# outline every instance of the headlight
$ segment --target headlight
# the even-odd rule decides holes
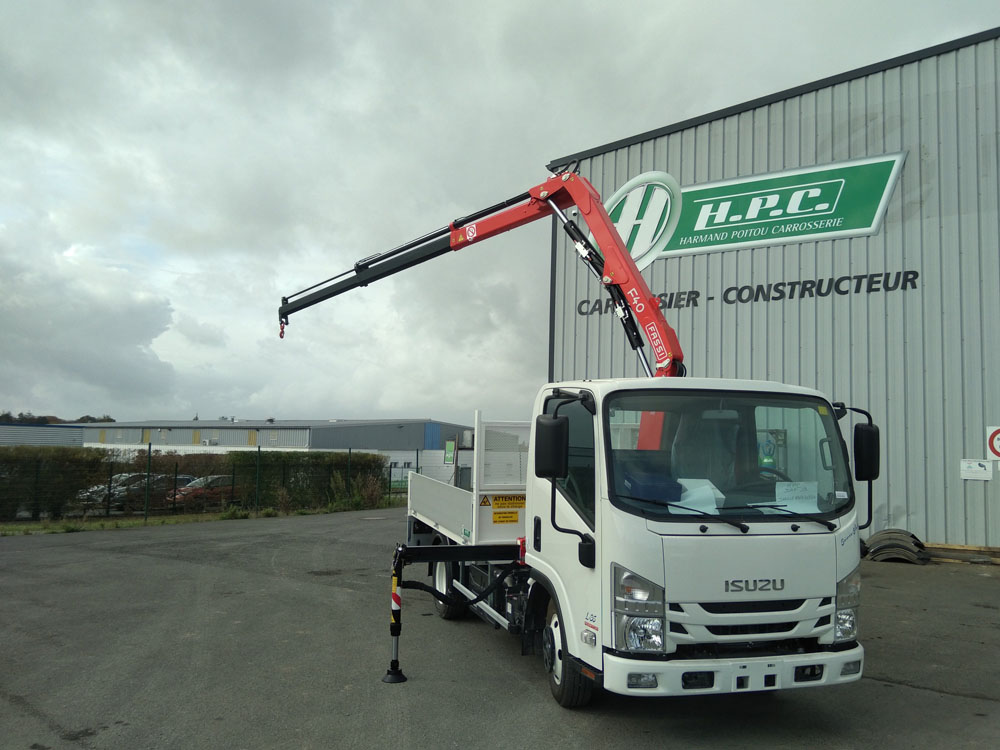
[[[860,605],[861,585],[860,565],[837,584],[835,627],[835,642],[844,642],[858,640],[858,616],[857,609]]]
[[[837,610],[835,622],[835,642],[845,642],[857,640],[858,634],[857,609],[847,609],[845,610]]]
[[[652,586],[644,579],[630,572],[625,571],[619,579],[620,593],[623,599],[632,602],[647,602],[650,598]]]
[[[663,618],[630,617],[625,615],[619,617],[620,630],[622,631],[625,645],[629,651],[656,652],[663,652]]]
[[[855,608],[860,605],[861,583],[860,565],[837,584],[837,609]]]
[[[614,607],[616,611],[628,614],[643,615],[662,615],[664,611],[664,588],[616,564],[612,564],[612,571],[613,579],[612,583],[615,602]]]
[[[614,563],[612,567],[614,602],[615,645],[618,650],[637,652],[651,652],[662,653],[664,649],[664,608],[665,595],[664,588]]]

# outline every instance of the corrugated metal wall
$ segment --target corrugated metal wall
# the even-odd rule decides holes
[[[443,449],[444,441],[460,437],[469,427],[450,423],[415,421],[411,422],[384,422],[337,424],[314,427],[312,432],[311,449],[376,449],[382,451],[435,450]]]
[[[584,159],[579,168],[606,198],[631,177],[650,170],[668,171],[684,186],[903,151],[908,155],[879,233],[869,237],[725,251],[675,257],[653,263],[644,273],[653,293],[700,291],[699,305],[663,311],[678,332],[691,375],[769,379],[818,388],[836,399],[870,410],[883,430],[883,475],[876,485],[875,529],[901,526],[929,542],[1000,547],[1000,475],[987,482],[960,479],[960,459],[986,456],[986,429],[1000,423],[1000,226],[998,219],[998,74],[1000,51],[996,38],[831,85]],[[581,301],[601,299],[601,291],[559,232],[555,247],[552,355],[554,378],[639,376],[640,371],[616,320],[608,314],[581,314]],[[913,289],[766,302],[726,302],[725,289],[771,282],[909,271],[920,274]]]
[[[83,446],[83,429],[78,427],[70,427],[35,425],[0,425],[0,446],[33,445],[79,446]]]
[[[359,423],[348,425],[336,425],[314,428],[310,446],[315,449],[376,449],[386,451],[404,451],[408,449],[423,448],[424,432],[424,423],[365,424]]]
[[[472,428],[458,424],[419,420],[407,420],[399,422],[317,422],[288,425],[242,422],[217,422],[105,424],[78,428],[83,435],[82,442],[88,445],[142,447],[151,442],[154,450],[188,452],[242,449],[285,450],[328,450],[347,449],[410,450],[443,449],[444,441],[460,437]]]
[[[83,428],[84,440],[87,444],[143,446],[151,442],[154,450],[199,449],[206,446],[243,449],[261,447],[266,450],[304,449],[309,447],[309,428],[231,427],[207,426],[203,428],[177,427],[151,427],[124,427],[108,426]]]

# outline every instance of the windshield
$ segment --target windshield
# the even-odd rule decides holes
[[[228,479],[227,475],[211,475],[198,478],[185,485],[190,488],[207,487],[214,486],[219,483],[219,479]]]
[[[609,471],[608,484],[612,502],[626,511],[655,518],[703,520],[707,514],[731,519],[788,521],[796,513],[832,518],[852,506],[853,498],[845,451],[830,407],[826,402],[813,397],[746,392],[721,394],[711,391],[673,391],[651,390],[614,393],[605,401],[605,423]]]

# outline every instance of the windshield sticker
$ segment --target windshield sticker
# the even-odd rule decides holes
[[[775,497],[778,502],[786,504],[796,504],[800,503],[805,504],[815,505],[818,491],[818,482],[778,482],[775,486]]]

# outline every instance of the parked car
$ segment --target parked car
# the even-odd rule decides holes
[[[108,497],[108,483],[105,482],[80,491],[77,495],[77,499],[84,508],[91,507],[101,507],[106,504]],[[110,481],[112,496],[120,489],[144,478],[145,473],[119,473],[112,476]]]
[[[159,509],[169,505],[168,501],[175,488],[183,488],[196,478],[192,475],[182,474],[175,475],[171,474],[157,474],[150,476],[149,489],[150,508]],[[140,474],[138,480],[125,483],[112,491],[112,507],[117,507],[127,510],[135,510],[144,507],[146,495],[146,474]]]
[[[232,477],[228,475],[210,475],[195,479],[185,486],[167,494],[168,505],[173,506],[185,511],[201,511],[207,507],[220,506],[232,500]]]

